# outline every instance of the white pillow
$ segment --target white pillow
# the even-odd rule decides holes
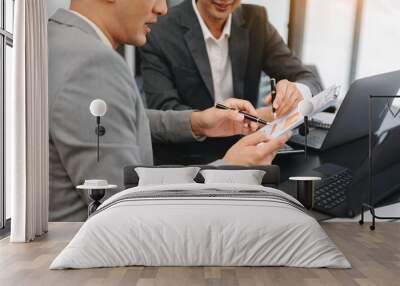
[[[200,172],[204,178],[206,184],[213,183],[231,183],[238,184],[257,185],[262,185],[262,180],[266,172],[261,170],[215,170],[209,169],[211,170],[203,170]]]
[[[195,183],[194,179],[198,173],[200,169],[199,167],[193,167],[171,168],[154,168],[136,167],[135,170],[139,177],[139,181],[138,186],[160,185],[171,184],[176,184]]]

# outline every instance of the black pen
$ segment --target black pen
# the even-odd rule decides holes
[[[274,78],[270,78],[271,95],[272,99],[271,100],[272,108],[272,112],[275,113],[276,111],[276,110],[273,105],[276,97],[276,79]]]
[[[260,118],[247,113],[242,111],[239,111],[239,113],[244,115],[245,119],[247,119],[254,122],[260,123],[264,125],[270,125],[270,123]],[[218,104],[220,103],[216,104],[216,108],[220,109],[229,110],[236,110],[236,109],[228,107],[222,104]]]

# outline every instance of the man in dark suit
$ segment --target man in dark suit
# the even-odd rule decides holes
[[[187,0],[170,10],[167,16],[161,18],[158,24],[152,26],[152,32],[149,36],[147,45],[141,49],[144,89],[149,108],[168,110],[205,109],[229,97],[234,97],[249,100],[253,105],[257,105],[261,71],[278,80],[277,95],[274,105],[278,117],[287,113],[305,97],[318,93],[322,89],[319,81],[310,71],[303,67],[300,60],[293,55],[276,30],[268,20],[265,8],[253,5],[240,5],[240,0]],[[237,138],[227,139],[207,139],[202,142],[181,145],[177,147],[155,145],[156,160],[160,163],[173,157],[183,159],[175,163],[203,163],[219,157]],[[263,108],[258,110],[260,116],[269,119],[270,108]],[[265,98],[265,104],[271,103],[271,95]]]

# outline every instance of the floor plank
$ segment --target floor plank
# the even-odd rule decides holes
[[[49,265],[58,253],[63,249],[80,227],[81,223],[51,223],[49,233],[30,244],[10,244],[7,238],[0,241],[0,286],[36,285],[64,285],[68,286],[77,285],[125,285],[148,286],[178,286],[182,285],[205,286],[214,286],[218,285],[239,286],[294,285],[315,286],[324,285],[385,286],[398,285],[398,273],[400,273],[400,223],[389,222],[385,223],[379,223],[375,232],[369,230],[368,225],[360,226],[356,223],[323,223],[323,227],[330,237],[345,254],[352,264],[353,268],[348,270],[334,269],[313,269],[274,267],[137,267],[77,270],[52,271],[48,270]]]

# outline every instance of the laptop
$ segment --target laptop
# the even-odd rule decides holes
[[[396,95],[400,88],[400,70],[398,71],[390,72],[356,80],[351,86],[336,114],[329,129],[323,128],[311,128],[307,140],[307,146],[314,149],[321,150],[325,150],[358,139],[367,135],[369,128],[369,96],[373,95],[377,96],[382,95]],[[374,113],[372,120],[376,126],[372,126],[374,130],[381,124],[385,114]],[[301,145],[305,145],[305,137],[297,133],[291,138],[290,142]],[[378,108],[387,113],[386,104],[384,101],[380,101],[381,106],[374,106],[374,108]]]

